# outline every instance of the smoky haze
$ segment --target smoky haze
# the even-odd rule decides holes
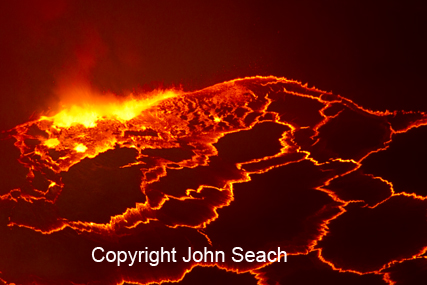
[[[0,9],[0,34],[2,41],[0,48],[1,75],[0,130],[8,129],[33,117],[57,111],[63,91],[84,86],[101,93],[125,94],[133,90],[180,86],[187,90],[194,90],[233,78],[256,75],[273,75],[296,79],[350,98],[369,108],[381,110],[389,109],[426,110],[420,84],[425,78],[425,23],[421,1],[412,1],[403,7],[388,3],[375,4],[307,1],[303,3],[240,1],[219,1],[212,3],[196,1],[61,1],[22,1],[2,3]]]

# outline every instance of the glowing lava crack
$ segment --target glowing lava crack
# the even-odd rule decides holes
[[[0,276],[5,284],[119,284],[124,283],[147,284],[177,281],[187,284],[202,284],[204,275],[222,282],[262,284],[312,284],[319,278],[330,284],[406,284],[408,270],[424,278],[420,268],[426,267],[427,233],[425,186],[405,191],[404,179],[399,179],[399,189],[394,189],[393,178],[386,180],[370,168],[399,148],[407,133],[426,134],[427,114],[411,112],[380,112],[367,110],[345,98],[282,78],[257,76],[229,81],[196,92],[158,91],[121,100],[108,97],[68,106],[53,116],[43,116],[3,133],[0,142],[3,161],[1,165],[2,185],[0,189]],[[97,246],[113,251],[135,252],[146,248],[175,248],[177,252],[187,252],[188,247],[229,252],[236,246],[255,252],[284,248],[289,255],[286,262],[233,262],[228,256],[224,261],[162,263],[155,266],[142,262],[128,267],[106,262],[95,263],[90,256]]]

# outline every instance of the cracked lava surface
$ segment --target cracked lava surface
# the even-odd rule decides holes
[[[368,110],[345,98],[283,78],[254,76],[221,83],[195,92],[157,91],[120,100],[112,98],[68,106],[54,116],[45,116],[18,126],[1,134],[0,243],[0,279],[5,284],[166,284],[313,284],[318,280],[328,284],[415,284],[426,279],[427,223],[427,192],[423,178],[427,136],[427,114],[407,111],[380,112]],[[119,266],[114,263],[95,263],[91,257],[92,249],[98,246],[115,251],[129,251],[175,247],[179,253],[189,247],[228,251],[237,246],[256,252],[273,250],[279,246],[288,253],[287,262],[232,262],[229,256],[222,262],[161,263],[157,266],[141,263]]]

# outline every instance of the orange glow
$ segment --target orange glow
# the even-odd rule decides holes
[[[56,138],[51,138],[49,139],[44,141],[43,144],[47,146],[49,148],[54,148],[60,144],[60,141]]]
[[[86,146],[82,144],[78,144],[74,149],[75,151],[83,153],[87,150],[87,147]]]
[[[333,205],[334,212],[316,224],[315,233],[292,254],[306,255],[310,252],[316,252],[318,260],[330,266],[331,270],[362,275],[367,273],[354,270],[345,270],[324,258],[319,244],[330,233],[329,224],[346,214],[350,205],[357,203],[365,203],[363,199],[346,199],[328,188],[334,180],[359,170],[367,156],[387,149],[395,136],[412,128],[427,125],[427,114],[420,114],[421,119],[410,123],[407,127],[394,131],[386,119],[394,113],[367,110],[347,99],[292,80],[270,76],[255,76],[225,82],[194,92],[185,92],[173,90],[161,91],[157,90],[147,94],[133,95],[120,99],[112,95],[99,95],[86,88],[64,95],[64,107],[54,115],[43,117],[16,127],[12,136],[16,139],[15,145],[20,151],[19,161],[28,171],[25,177],[35,192],[26,193],[21,189],[12,189],[0,199],[31,204],[42,201],[56,210],[60,198],[68,180],[64,178],[71,168],[83,160],[89,164],[99,155],[108,151],[125,150],[132,154],[128,160],[119,165],[98,166],[97,160],[92,167],[102,172],[105,168],[120,171],[134,170],[139,175],[136,188],[146,200],[134,201],[121,212],[108,213],[109,222],[74,220],[67,217],[54,217],[52,222],[45,227],[9,219],[9,228],[22,227],[47,235],[67,229],[108,240],[131,235],[142,228],[158,223],[171,230],[191,229],[212,247],[218,246],[213,238],[207,234],[210,226],[220,219],[220,209],[233,206],[235,186],[240,183],[252,183],[254,178],[277,168],[305,162],[325,175],[310,190],[322,192]],[[329,156],[323,159],[315,149],[319,144],[322,151],[327,148],[322,136],[322,128],[341,117],[344,109],[385,123],[381,126],[388,131],[377,145],[349,157],[341,156],[337,151],[326,152]],[[265,122],[283,128],[275,140],[277,150],[262,156],[237,157],[235,162],[220,154],[221,139],[233,134],[252,131]],[[318,120],[313,123],[299,122],[292,115],[290,119],[271,107],[279,96],[308,100],[321,106],[311,115]],[[162,188],[162,183],[172,171],[194,172],[200,182],[179,188],[175,181]],[[256,276],[260,284],[268,284],[265,276],[255,270],[268,267],[270,263],[248,265],[244,269],[215,264],[219,268],[239,273],[248,272]],[[179,205],[183,210],[193,205],[195,209],[203,209],[203,217],[193,217],[188,221],[168,212],[170,205]],[[367,208],[373,209],[395,196],[406,196],[418,200],[427,200],[426,196],[404,193],[395,193],[392,183],[382,178],[366,174],[366,176],[388,185],[391,194],[376,204]],[[389,274],[382,272],[395,263],[418,258],[427,251],[425,246],[416,255],[404,256],[385,264],[382,268],[368,272],[381,275],[388,284],[394,284]],[[153,155],[149,152],[178,150],[185,154],[180,157],[169,157],[163,153]],[[196,266],[214,266],[200,263],[192,265],[182,271],[178,278],[169,281],[179,281]],[[234,145],[236,152],[251,144],[251,140]],[[327,111],[337,103],[343,109],[328,115]],[[220,197],[213,202],[209,200],[208,190]],[[31,135],[30,127],[38,129],[44,135]],[[37,184],[36,177],[44,177],[47,186]],[[221,171],[229,166],[233,175],[224,175]],[[303,140],[299,140],[298,135],[305,131],[310,131]],[[121,280],[125,282],[139,284],[137,280]],[[29,144],[29,138],[41,143]],[[205,183],[203,175],[213,179]],[[143,284],[155,283],[162,280],[152,280]],[[219,166],[213,167],[213,162],[217,162]]]
[[[40,120],[52,121],[54,127],[63,128],[67,128],[80,124],[87,128],[92,128],[96,127],[98,121],[104,119],[115,119],[121,122],[129,121],[139,115],[142,111],[152,107],[164,100],[178,96],[180,92],[172,90],[165,91],[158,91],[155,95],[148,98],[135,98],[132,94],[126,99],[121,100],[113,96],[106,96],[107,100],[99,98],[100,95],[92,95],[88,92],[86,97],[80,101],[74,102],[70,105],[65,105],[63,109],[53,116],[42,116]]]

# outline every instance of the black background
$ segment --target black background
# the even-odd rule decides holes
[[[424,1],[366,1],[130,1],[3,1],[0,6],[0,130],[6,130],[44,113],[52,113],[58,109],[64,87],[90,86],[93,90],[124,95],[133,90],[177,87],[190,91],[240,77],[259,75],[273,75],[298,80],[309,85],[344,96],[367,108],[375,110],[402,110],[427,111],[426,88],[426,18],[427,10]],[[402,174],[394,185],[411,185],[404,189],[408,191],[423,189],[422,181],[406,175],[405,168],[409,174],[425,172],[425,166],[419,158],[424,156],[416,150],[423,147],[423,137],[417,133],[415,138],[407,144],[392,145],[394,165],[385,159],[364,167],[386,171],[380,175],[392,179]],[[407,149],[415,149],[413,153],[407,154]],[[415,184],[407,184],[408,178]],[[401,154],[397,161],[395,153]]]
[[[56,110],[61,95],[58,86],[86,84],[97,90],[123,94],[133,89],[180,86],[186,90],[194,90],[239,77],[258,75],[284,76],[347,97],[368,108],[379,110],[427,110],[425,85],[426,71],[426,9],[424,1],[371,1],[367,2],[355,1],[50,1],[10,1],[1,4],[0,87],[0,129],[8,129],[41,113]]]

